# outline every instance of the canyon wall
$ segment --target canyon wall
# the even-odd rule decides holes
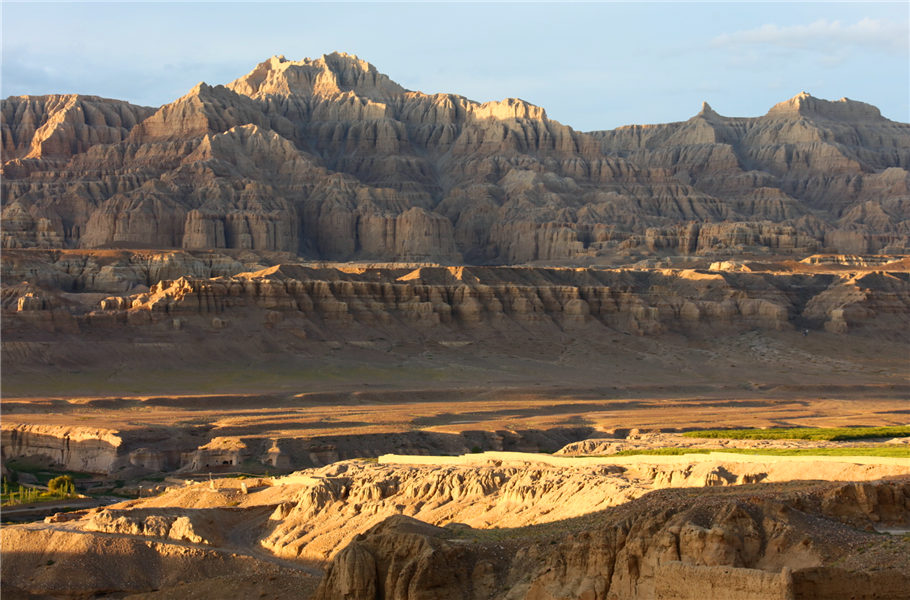
[[[68,470],[80,472],[107,473],[114,470],[122,442],[116,431],[108,430],[94,430],[76,427],[34,426],[4,423],[2,427],[2,455],[5,460],[12,458],[32,458],[52,464]]]
[[[64,470],[107,475],[118,478],[139,477],[152,473],[178,472],[193,473],[244,469],[244,465],[267,466],[283,471],[324,466],[339,461],[390,454],[428,455],[439,454],[457,455],[480,449],[498,451],[550,452],[591,435],[592,427],[563,427],[546,429],[482,430],[447,433],[420,430],[376,433],[268,435],[184,424],[135,427],[101,430],[84,427],[34,424],[21,421],[14,405],[2,425],[2,441],[0,445],[3,461],[19,459]],[[218,402],[219,397],[207,397],[199,401]],[[272,398],[279,403],[286,399]]]

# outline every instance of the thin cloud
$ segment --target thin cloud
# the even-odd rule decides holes
[[[780,26],[773,24],[766,24],[754,29],[722,34],[713,38],[711,44],[716,47],[741,48],[752,46],[772,46],[795,49],[814,49],[825,53],[833,48],[858,47],[890,53],[907,53],[910,48],[910,37],[905,23],[888,22],[876,19],[864,18],[852,24],[846,24],[840,21],[821,19],[805,25]]]

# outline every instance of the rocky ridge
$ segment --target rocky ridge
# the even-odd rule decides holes
[[[426,431],[390,431],[366,435],[353,433],[333,434],[316,431],[291,435],[257,434],[255,426],[244,434],[241,427],[220,427],[213,425],[152,426],[111,429],[16,422],[17,406],[12,402],[2,425],[2,455],[5,461],[18,459],[66,470],[124,479],[169,473],[179,474],[246,469],[289,471],[295,469],[324,466],[339,461],[390,453],[426,454],[441,453],[456,454],[468,452],[473,449],[541,451],[561,447],[591,434],[591,427],[506,430],[470,430],[455,434]],[[215,396],[202,399],[205,403],[224,404],[236,399]],[[144,404],[156,404],[154,399],[149,402],[134,401],[132,406],[141,410]],[[275,398],[275,402],[289,403],[292,399]]]
[[[3,101],[3,246],[59,248],[226,248],[280,251],[327,260],[427,260],[445,263],[608,262],[618,257],[670,254],[805,253],[826,249],[850,254],[908,249],[910,125],[885,120],[873,106],[850,100],[829,102],[801,94],[756,118],[723,118],[707,106],[688,122],[583,133],[549,119],[543,109],[516,98],[481,104],[453,94],[427,94],[405,90],[369,63],[350,55],[335,53],[314,60],[292,61],[275,56],[226,86],[199,84],[183,97],[155,110],[89,97],[63,96],[9,98]]]
[[[577,331],[580,324],[645,335],[695,327],[788,329],[808,327],[843,333],[859,328],[890,329],[910,312],[910,284],[903,261],[852,269],[792,266],[792,270],[762,271],[761,265],[732,268],[720,262],[711,269],[582,269],[478,267],[444,267],[428,265],[328,265],[283,261],[282,255],[237,257],[212,253],[72,252],[64,253],[8,250],[4,253],[2,305],[8,331],[100,331],[106,327],[195,326],[218,329],[236,322],[293,324],[306,338],[328,327],[342,329],[356,325],[380,329],[402,327],[436,336],[460,335],[485,322],[506,330],[519,328]],[[259,261],[276,261],[269,267]]]

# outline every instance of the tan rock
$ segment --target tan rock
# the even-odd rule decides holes
[[[231,248],[289,252],[322,259],[415,260],[486,263],[585,262],[599,257],[616,260],[631,253],[696,255],[767,252],[808,253],[824,248],[845,252],[904,251],[910,243],[907,227],[909,125],[883,119],[874,107],[854,101],[827,102],[802,94],[757,118],[725,118],[708,107],[686,122],[583,134],[547,118],[543,109],[517,99],[479,104],[459,96],[406,91],[367,62],[339,52],[313,60],[291,61],[275,56],[225,87],[200,84],[183,97],[154,111],[96,98],[72,96],[4,100],[3,247]]]
[[[4,162],[16,158],[35,159],[53,157],[68,157],[85,151],[93,145],[118,143],[125,139],[133,127],[155,111],[151,108],[132,105],[121,101],[71,94],[67,95],[29,96],[10,97],[4,100],[2,110],[2,142]]]

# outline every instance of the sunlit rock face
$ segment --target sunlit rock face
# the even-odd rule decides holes
[[[792,253],[826,251],[853,254],[902,251],[910,245],[910,125],[884,119],[874,106],[847,99],[831,102],[802,93],[755,118],[725,118],[706,105],[689,121],[583,133],[548,118],[544,109],[516,98],[482,104],[454,94],[428,94],[406,90],[364,60],[338,52],[312,60],[293,61],[273,56],[227,86],[200,83],[179,99],[156,109],[88,96],[11,97],[2,103],[3,247],[244,249],[288,252],[319,259],[424,260],[452,263],[586,262],[602,257],[666,254]]]
[[[2,449],[5,457],[24,457],[40,459],[76,471],[85,472],[106,473],[111,470],[116,463],[122,440],[114,430],[93,430],[89,428],[46,426],[12,425],[2,429]]]
[[[734,460],[666,460],[680,457],[627,457],[619,464],[587,463],[565,458],[558,464],[543,464],[533,455],[493,453],[472,458],[428,456],[423,464],[370,464],[358,459],[278,477],[233,478],[171,484],[161,493],[113,505],[54,515],[36,523],[3,526],[3,596],[89,597],[115,590],[120,595],[142,592],[184,598],[189,585],[204,586],[201,598],[220,597],[235,577],[255,577],[249,598],[259,596],[263,581],[274,582],[269,566],[279,564],[311,577],[309,590],[296,589],[284,596],[330,600],[341,598],[491,598],[499,599],[584,598],[598,599],[669,598],[688,600],[716,597],[717,589],[730,599],[863,597],[863,590],[874,590],[876,598],[905,598],[910,557],[905,537],[884,535],[875,529],[906,527],[910,484],[894,476],[900,465],[869,465],[815,461],[789,464],[778,457],[762,462]],[[817,481],[801,481],[808,468]],[[738,486],[757,479],[768,485]]]
[[[317,600],[347,597],[370,598],[460,598],[543,599],[572,598],[610,599],[661,598],[692,600],[719,595],[734,600],[781,598],[862,597],[866,588],[883,598],[900,598],[908,582],[905,557],[873,571],[855,559],[849,572],[827,557],[830,548],[844,551],[844,541],[862,520],[879,518],[878,513],[906,515],[906,483],[850,484],[802,492],[799,497],[765,492],[747,497],[728,494],[722,498],[700,489],[698,500],[670,493],[657,493],[585,521],[589,528],[564,534],[548,543],[543,530],[515,528],[487,545],[466,539],[472,532],[467,525],[440,527],[400,514],[389,517],[362,534],[334,556],[315,596]],[[870,510],[857,509],[857,498],[871,498]],[[521,506],[520,500],[510,495],[512,506]],[[807,528],[809,513],[816,528]]]
[[[9,250],[3,253],[2,274],[5,284],[0,298],[6,334],[30,339],[42,332],[99,332],[108,327],[154,329],[171,322],[178,330],[182,323],[217,331],[227,323],[256,330],[263,324],[293,323],[322,337],[323,326],[336,332],[378,328],[396,340],[415,332],[444,340],[452,331],[469,332],[494,326],[500,334],[570,330],[594,340],[608,330],[647,335],[707,328],[717,332],[753,329],[790,331],[807,327],[839,333],[861,331],[885,333],[904,330],[910,317],[910,281],[907,258],[881,256],[827,255],[774,264],[742,261],[716,261],[707,268],[596,268],[471,266],[449,267],[425,264],[328,264],[283,260],[291,257],[275,253],[269,257],[250,251],[232,255],[209,251],[97,250]],[[428,211],[414,208],[398,217],[398,222],[413,222],[431,232],[435,222]],[[396,241],[400,252],[418,256],[431,248],[425,237]],[[392,225],[380,222],[378,229],[388,232]]]

